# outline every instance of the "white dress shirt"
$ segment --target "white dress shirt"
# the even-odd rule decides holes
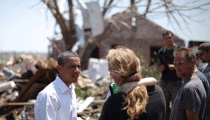
[[[66,85],[59,77],[58,75],[55,80],[42,90],[37,97],[36,102],[34,108],[35,116],[35,120],[77,120],[77,110],[75,89],[75,85],[72,83],[69,88]]]

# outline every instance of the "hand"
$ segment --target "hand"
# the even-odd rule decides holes
[[[158,71],[162,72],[165,68],[165,66],[161,64],[161,62],[162,61],[158,60],[158,68],[157,66]]]
[[[168,66],[171,71],[175,70],[174,65],[173,64],[169,64]]]
[[[144,84],[146,86],[151,86],[156,85],[157,81],[154,77],[146,77],[148,78],[144,78],[140,80],[139,84]]]
[[[160,65],[160,70],[161,72],[165,70],[165,65],[160,64],[162,65]]]

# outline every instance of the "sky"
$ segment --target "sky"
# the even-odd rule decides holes
[[[49,40],[46,38],[53,36],[55,20],[52,18],[51,14],[48,14],[48,18],[47,20],[45,9],[41,3],[37,5],[38,1],[32,0],[34,1],[28,0],[0,0],[0,51],[8,51],[29,52],[45,52],[45,54],[48,50]]]
[[[42,2],[40,2],[41,0],[0,0],[0,52],[6,51],[27,52],[41,52],[48,53],[48,47],[50,43],[47,37],[51,38],[56,35],[54,35],[54,31],[55,21],[50,12]],[[188,14],[193,14],[195,19],[201,21],[200,23],[189,21],[189,26],[191,33],[187,28],[187,27],[182,24],[180,25],[183,30],[181,31],[176,25],[174,30],[168,22],[164,15],[151,15],[147,18],[159,25],[168,30],[170,30],[181,38],[187,41],[190,40],[199,40],[210,41],[210,33],[209,35],[210,27],[210,11],[200,14],[195,11],[186,13]],[[113,9],[109,11],[107,17],[109,17],[117,12],[124,10],[129,3],[128,0],[118,0],[119,4],[126,7],[122,8]],[[75,22],[82,26],[82,20],[78,18]],[[174,0],[182,5],[184,0]],[[210,0],[200,0],[200,3],[210,2]],[[85,2],[90,0],[81,0]],[[73,4],[76,4],[75,0]],[[59,0],[64,1],[66,0]]]

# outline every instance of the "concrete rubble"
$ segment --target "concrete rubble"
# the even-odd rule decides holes
[[[52,58],[46,59],[38,55],[37,56],[33,56],[25,54],[22,54],[18,56],[17,55],[10,58],[9,61],[0,64],[0,120],[12,120],[27,119],[34,120],[34,106],[38,93],[54,80],[57,74],[57,70],[56,69],[57,65],[57,61]],[[95,59],[91,58],[89,61],[88,70],[82,71],[80,75],[76,84],[76,89],[75,89],[77,96],[78,116],[85,120],[97,120],[99,117],[104,103],[106,98],[106,95],[108,91],[108,87],[112,81],[111,80],[108,71],[108,66],[106,60],[102,59]]]

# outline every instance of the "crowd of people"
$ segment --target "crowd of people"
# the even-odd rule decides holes
[[[210,43],[204,43],[199,46],[198,51],[196,54],[190,49],[176,45],[173,40],[174,36],[172,32],[166,31],[163,35],[163,41],[165,42],[165,46],[158,51],[158,70],[163,73],[160,81],[160,85],[156,85],[157,81],[154,77],[142,78],[141,74],[142,68],[140,62],[140,60],[132,50],[128,48],[120,46],[109,50],[107,57],[108,65],[108,69],[113,82],[109,87],[109,91],[100,116],[99,120],[210,120],[210,97],[209,99],[210,91]],[[58,56],[58,64],[57,69],[59,73],[54,81],[42,90],[37,97],[36,102],[34,107],[35,117],[36,120],[78,120],[82,118],[77,117],[77,112],[75,88],[74,84],[77,80],[80,73],[80,60],[77,54],[69,51],[66,51]],[[209,63],[200,72],[196,66],[196,55],[197,53],[202,62]]]

